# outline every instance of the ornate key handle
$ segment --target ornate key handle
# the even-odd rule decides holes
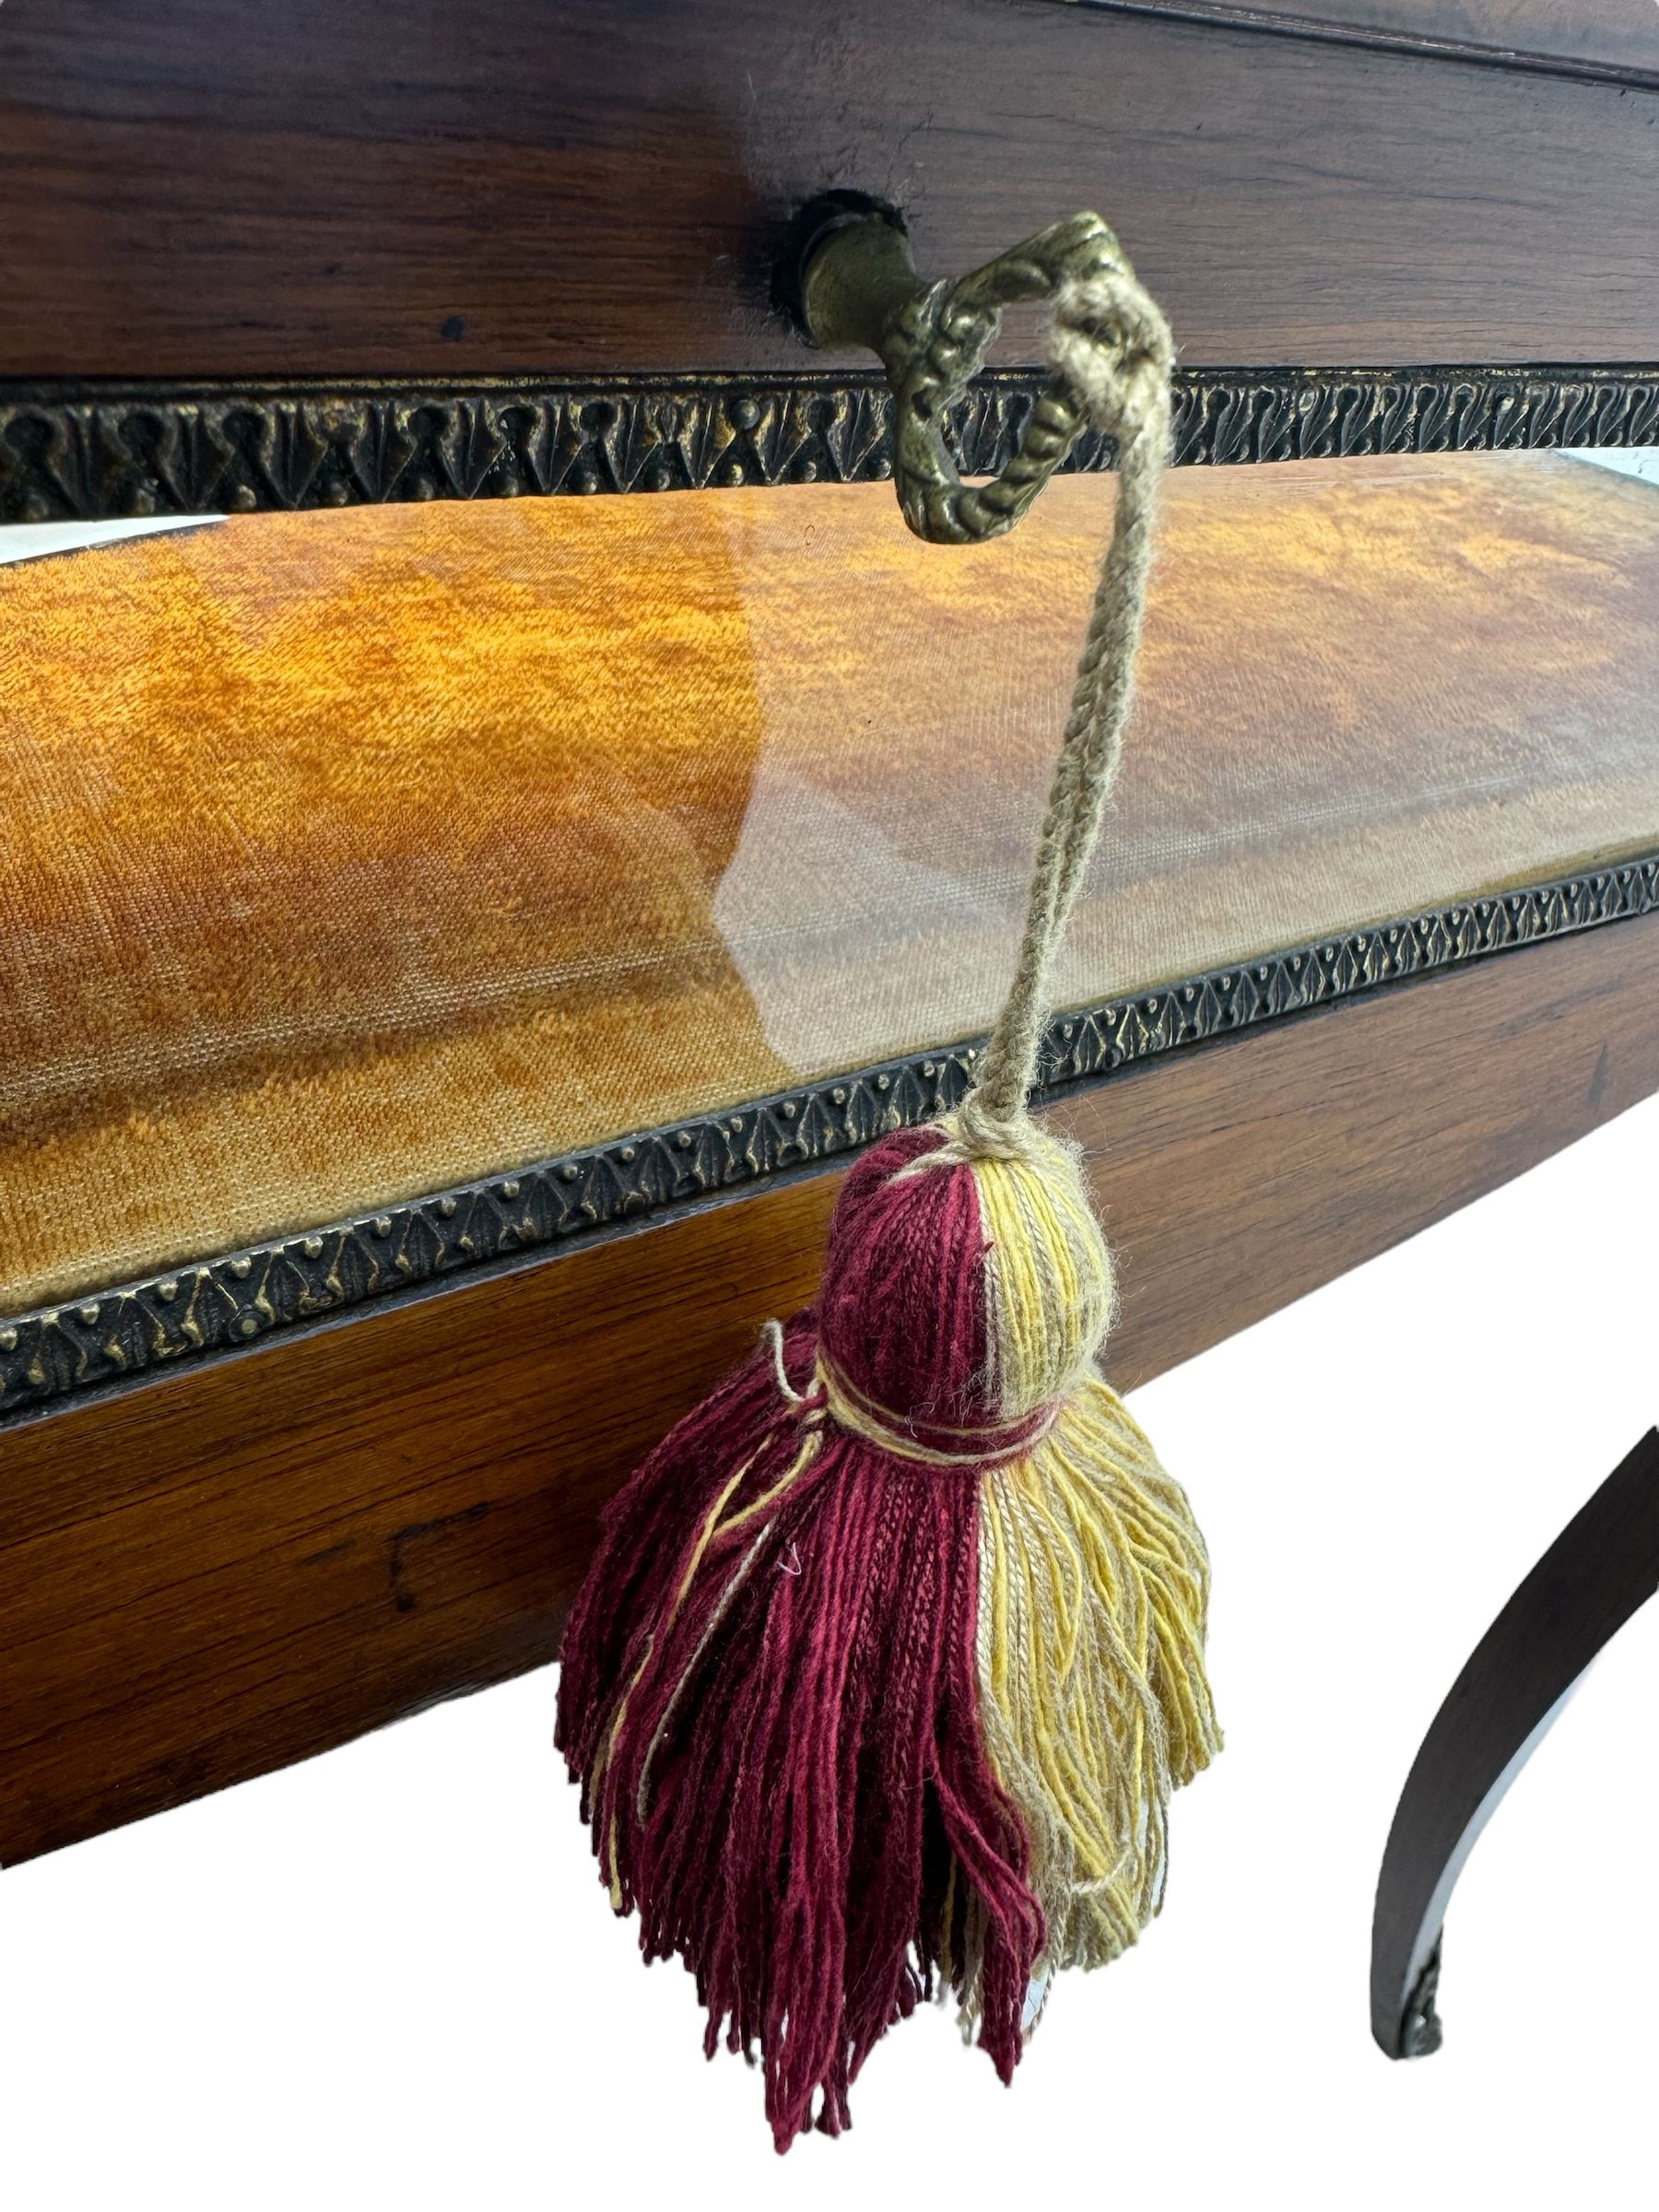
[[[1054,224],[968,275],[926,284],[918,276],[898,213],[861,195],[835,193],[811,204],[798,218],[781,289],[812,345],[832,349],[865,346],[882,359],[896,406],[895,486],[906,522],[918,535],[935,542],[975,543],[1010,530],[1063,461],[1087,418],[1071,384],[1051,374],[1003,474],[983,486],[964,485],[947,447],[944,429],[947,410],[964,396],[999,330],[1004,307],[1057,298],[1066,287],[1085,286],[1128,266],[1113,233],[1099,216],[1085,211]]]

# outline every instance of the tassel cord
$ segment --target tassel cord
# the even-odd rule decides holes
[[[1050,345],[1051,364],[1083,406],[1093,427],[1114,439],[1118,454],[1118,484],[1112,527],[1102,561],[1038,845],[1018,962],[972,1089],[957,1112],[959,1140],[938,1158],[1022,1157],[1026,1100],[1036,1080],[1053,964],[1097,839],[1120,762],[1150,566],[1158,485],[1169,447],[1173,343],[1162,313],[1124,261],[1066,287],[1058,299]]]

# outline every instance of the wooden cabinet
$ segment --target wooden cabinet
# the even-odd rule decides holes
[[[794,209],[828,187],[858,188],[904,206],[924,271],[955,274],[1077,206],[1097,205],[1124,237],[1194,368],[1659,360],[1659,132],[1652,24],[1601,14],[1571,37],[1544,6],[1430,10],[1453,46],[1550,40],[1553,65],[1519,70],[1415,47],[1398,8],[1373,3],[1394,44],[1262,34],[1259,11],[1097,8],[1046,0],[392,0],[345,8],[328,0],[10,0],[0,33],[0,216],[5,293],[0,375],[178,379],[661,374],[807,367],[799,340],[771,302],[774,258]],[[1008,334],[1004,360],[1030,359],[1030,329]],[[1310,11],[1365,23],[1372,0]]]
[[[924,273],[954,276],[1082,205],[1112,220],[1177,330],[1176,460],[1129,768],[1049,1037],[1050,1110],[1086,1146],[1125,1284],[1117,1379],[1140,1381],[1465,1201],[1659,1086],[1659,801],[1651,741],[1659,488],[1536,451],[1659,441],[1659,18],[1623,9],[1324,0],[1317,10],[1012,0],[7,0],[0,28],[0,522],[229,513],[218,528],[0,573],[0,1858],[66,1843],[549,1657],[602,1501],[645,1444],[811,1285],[837,1175],[861,1143],[959,1097],[991,1006],[1111,487],[1098,438],[1008,540],[970,550],[912,542],[891,501],[891,405],[868,361],[810,351],[776,301],[779,253],[800,205],[834,187],[898,204]],[[1039,388],[1037,324],[1015,317],[951,430],[966,472],[1000,467]]]

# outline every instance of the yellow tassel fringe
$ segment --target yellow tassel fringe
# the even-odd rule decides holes
[[[1160,1906],[1165,1872],[1167,1808],[1171,1791],[1203,1770],[1221,1747],[1202,1659],[1209,1586],[1207,1555],[1182,1493],[1159,1466],[1147,1440],[1113,1392],[1097,1377],[1077,1388],[1046,1439],[1026,1458],[983,1476],[981,1493],[979,1661],[982,1720],[992,1766],[1023,1818],[1033,1847],[1032,1880],[1049,1924],[1043,1971],[1106,1964],[1132,1944]]]
[[[1060,1400],[1054,1425],[1029,1453],[982,1476],[978,1653],[982,1716],[992,1767],[1023,1818],[1033,1850],[1032,1877],[1050,1930],[1041,1973],[1105,1964],[1135,1941],[1162,1901],[1170,1794],[1208,1765],[1221,1745],[1204,1665],[1209,1577],[1207,1553],[1183,1493],[1161,1467],[1148,1441],[1094,1365],[1113,1313],[1112,1265],[1074,1151],[1028,1124],[1017,1153],[972,1162],[987,1238],[989,1331],[994,1385],[1006,1418]]]

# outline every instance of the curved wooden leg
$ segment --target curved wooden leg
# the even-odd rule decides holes
[[[1453,1889],[1480,1830],[1600,1650],[1659,1586],[1659,1431],[1646,1435],[1570,1524],[1512,1596],[1461,1672],[1423,1741],[1399,1801],[1382,1864],[1373,1920],[1371,1984],[1371,2029],[1377,2043],[1392,2059],[1426,2055],[1441,2045],[1441,2025],[1435,2007],[1443,1920]]]

